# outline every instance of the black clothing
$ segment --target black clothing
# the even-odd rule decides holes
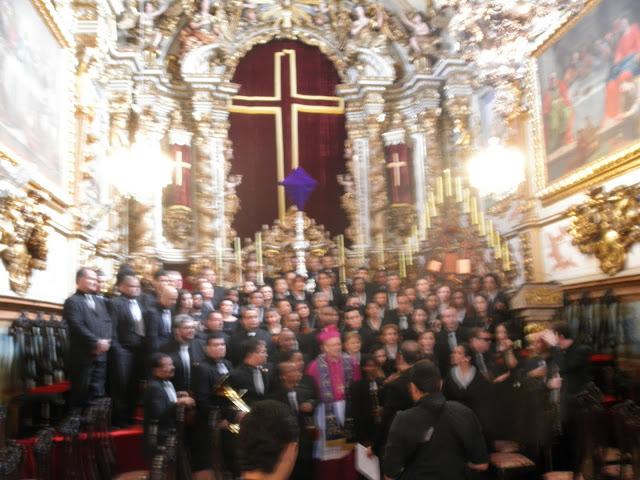
[[[143,318],[135,319],[132,313],[132,302],[138,307],[140,314],[142,313],[142,306],[138,299],[121,296],[112,299],[109,305],[110,313],[118,341],[118,345],[111,349],[109,372],[110,372],[111,395],[113,399],[114,422],[117,426],[129,423],[133,416],[138,398],[140,382],[146,378],[146,364],[148,357],[146,347]]]
[[[212,467],[212,454],[210,415],[214,409],[218,409],[220,413],[220,420],[227,420],[233,424],[235,420],[236,413],[225,398],[215,392],[214,388],[226,374],[231,372],[233,365],[226,359],[216,361],[208,357],[198,365],[194,367],[192,385],[193,385],[194,399],[197,405],[196,418],[192,445],[193,471],[198,471],[207,469]]]
[[[259,366],[263,382],[264,389],[262,393],[258,393],[255,386],[253,372],[255,368],[243,363],[236,368],[231,372],[230,385],[237,391],[246,390],[246,394],[242,398],[248,406],[252,406],[257,401],[265,399],[269,393],[272,381],[273,367],[268,363],[261,367]]]
[[[453,367],[445,378],[443,389],[443,393],[448,400],[457,401],[471,409],[476,415],[482,427],[487,439],[493,440],[495,436],[492,419],[491,400],[492,385],[476,368],[474,377],[466,388],[456,382],[452,374]]]
[[[447,402],[441,393],[433,393],[421,398],[411,409],[398,413],[392,424],[384,455],[384,475],[396,480],[403,472],[402,480],[459,480],[465,478],[465,470],[467,462],[474,464],[488,464],[488,455],[479,422],[471,410],[456,402]],[[433,431],[427,444],[423,443],[431,427]]]
[[[117,344],[114,334],[113,322],[107,311],[105,304],[93,295],[88,295],[79,290],[65,301],[63,309],[63,318],[69,326],[70,346],[70,360],[69,364],[71,389],[70,394],[70,406],[74,409],[80,409],[90,401],[105,395],[105,390],[107,357],[106,353],[98,355],[94,354],[98,340],[103,339],[111,340],[111,347],[115,348]]]
[[[304,403],[311,403],[315,409],[318,402],[315,397],[314,390],[300,384],[291,391],[281,387],[268,396],[268,398],[287,404],[291,409],[298,421],[299,429],[299,433],[298,454],[294,468],[289,478],[292,480],[306,480],[313,477],[312,444],[312,439],[308,431],[308,427],[312,425],[313,410],[309,413],[304,413],[299,410],[299,406]],[[290,397],[290,392],[295,396],[295,404]],[[297,404],[297,408],[293,407]]]
[[[227,352],[227,357],[235,367],[243,362],[243,343],[250,338],[256,338],[265,341],[268,354],[274,354],[276,349],[271,334],[262,329],[258,328],[254,335],[239,327],[230,337],[229,344],[229,348]]]
[[[189,342],[187,350],[189,355],[190,362],[188,372],[186,369],[180,354],[181,348],[181,344],[175,339],[170,340],[160,348],[160,351],[171,356],[175,369],[174,374],[171,381],[177,391],[192,391],[192,387],[193,371],[206,357],[201,343],[195,338]]]
[[[375,381],[377,389],[372,389],[368,379],[363,378],[351,384],[351,412],[354,423],[354,435],[357,442],[367,446],[373,445],[378,437],[378,433],[381,417],[376,417],[376,408],[381,406],[382,380],[377,377]]]
[[[449,342],[449,332],[443,329],[436,334],[436,339],[435,352],[438,359],[438,364],[440,368],[443,379],[447,374],[451,365],[450,358],[452,351]],[[456,347],[469,340],[470,334],[469,330],[462,326],[459,326],[455,333],[456,343]]]
[[[176,428],[176,403],[171,401],[163,385],[163,381],[156,377],[152,377],[148,381],[144,397],[144,412],[143,435],[142,439],[143,453],[149,464],[152,465],[152,461],[155,455],[155,449],[151,442],[151,435],[150,428],[153,423],[157,423],[157,446],[164,445],[169,435],[171,429]]]
[[[399,375],[399,377],[387,384],[382,390],[382,397],[383,413],[376,443],[376,453],[385,445],[390,427],[397,412],[411,408],[413,404],[409,388],[410,380],[409,382],[411,368]]]
[[[171,325],[166,325],[163,317],[165,310],[170,312],[170,309],[166,308],[157,302],[153,307],[146,310],[143,314],[145,325],[147,348],[148,352],[151,353],[158,352],[161,346],[168,342],[173,336]]]

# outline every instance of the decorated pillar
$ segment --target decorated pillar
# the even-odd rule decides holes
[[[369,150],[369,168],[368,175],[371,199],[370,208],[371,228],[370,233],[372,238],[384,239],[388,233],[386,214],[389,203],[386,178],[387,167],[381,133],[381,125],[384,118],[383,114],[384,108],[384,99],[379,89],[369,88],[364,97],[365,125]],[[379,248],[383,248],[383,244],[376,242]]]
[[[470,112],[470,102],[473,92],[471,71],[465,60],[459,59],[444,59],[437,64],[435,74],[445,78],[442,103],[444,116],[443,131],[447,133],[444,144],[445,156],[444,168],[449,168],[455,174],[460,173],[465,166],[469,153],[471,133],[468,128],[468,123]]]
[[[369,141],[366,135],[362,105],[358,102],[349,102],[346,108],[346,126],[349,138],[345,150],[345,156],[350,177],[343,177],[341,182],[345,190],[342,200],[344,206],[350,219],[353,230],[347,228],[347,235],[350,240],[363,251],[370,245],[371,233],[370,209],[371,199],[369,176],[370,161],[369,156]]]

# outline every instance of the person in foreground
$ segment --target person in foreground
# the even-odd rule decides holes
[[[392,423],[385,449],[384,462],[384,474],[386,480],[394,480],[402,476],[403,480],[419,479],[424,480],[457,480],[468,478],[470,473],[488,470],[488,454],[479,421],[470,409],[456,401],[447,401],[441,392],[442,382],[438,367],[430,360],[420,360],[413,368],[410,374],[410,392],[415,403],[414,407],[398,413]]]
[[[274,400],[263,400],[255,403],[250,412],[245,415],[240,424],[240,430],[237,442],[237,460],[242,480],[285,480],[289,478],[296,461],[298,449],[298,435],[299,431],[297,421],[288,405]]]

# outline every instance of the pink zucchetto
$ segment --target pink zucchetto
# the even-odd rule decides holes
[[[340,333],[335,326],[331,325],[322,330],[317,336],[317,338],[322,344],[329,340],[335,338],[341,338]]]

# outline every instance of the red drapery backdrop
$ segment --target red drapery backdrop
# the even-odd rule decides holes
[[[319,183],[304,209],[309,216],[325,226],[333,235],[344,232],[347,224],[346,216],[340,205],[340,197],[343,193],[335,176],[346,171],[343,153],[346,134],[343,113],[337,113],[340,107],[336,99],[316,97],[335,97],[339,78],[334,66],[318,49],[295,41],[276,41],[255,47],[240,61],[232,81],[241,87],[231,109],[229,136],[233,143],[232,174],[243,174],[243,180],[236,190],[242,204],[233,225],[240,237],[251,237],[265,224],[272,224],[279,214],[277,181],[277,169],[279,161],[285,177],[291,172],[296,156],[300,166]],[[287,199],[286,208],[292,203]]]
[[[411,168],[409,154],[409,150],[406,144],[389,145],[386,150],[386,161],[388,192],[392,204],[413,204]]]

